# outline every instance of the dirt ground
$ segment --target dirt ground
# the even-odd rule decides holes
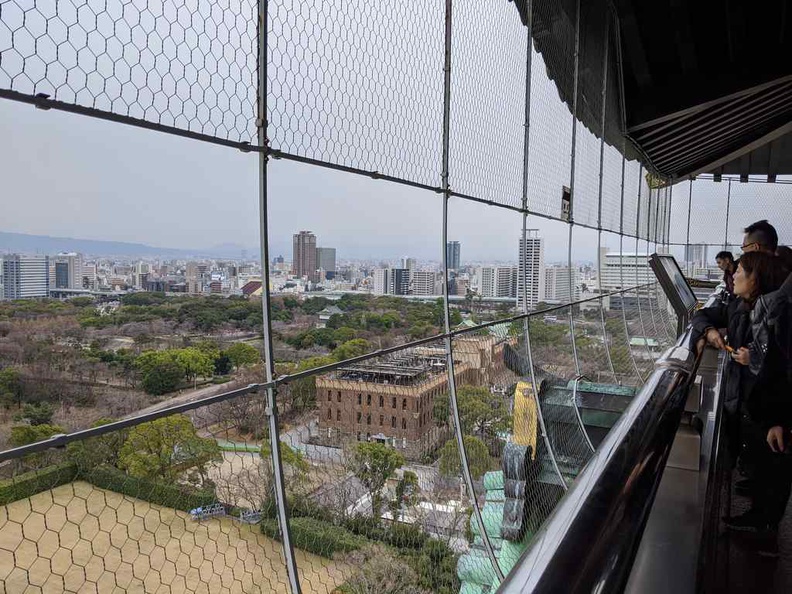
[[[189,514],[96,488],[86,482],[76,482],[0,507],[0,593],[54,592],[141,593],[222,592],[249,593],[289,591],[281,544],[263,536],[257,528],[226,517],[197,522],[190,519]],[[330,593],[344,581],[350,569],[342,564],[296,550],[303,592]]]

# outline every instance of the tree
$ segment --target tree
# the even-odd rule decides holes
[[[464,435],[463,440],[468,463],[472,477],[477,480],[491,468],[492,463],[487,446],[481,439],[468,435]],[[440,452],[439,463],[439,469],[441,474],[447,477],[460,476],[461,470],[460,457],[456,439],[452,439],[446,442]]]
[[[336,361],[342,361],[365,354],[370,351],[370,344],[364,339],[353,339],[342,344],[335,349],[332,354]]]
[[[82,470],[89,470],[103,464],[117,466],[121,449],[128,436],[128,431],[122,429],[100,436],[68,444],[66,449],[68,457]],[[90,427],[98,427],[109,424],[115,420],[108,418],[102,418],[93,423]]]
[[[4,403],[15,402],[18,407],[21,403],[23,395],[23,387],[20,373],[14,368],[10,367],[0,370],[0,395],[2,395]]]
[[[9,444],[13,447],[17,447],[44,440],[58,434],[66,433],[65,429],[59,426],[47,424],[41,424],[39,425],[27,425],[15,426],[11,428],[11,434],[9,440]]]
[[[396,486],[394,499],[390,502],[389,507],[393,518],[396,519],[398,514],[406,507],[412,506],[417,498],[418,493],[420,489],[419,484],[418,477],[413,471],[404,471]]]
[[[148,393],[154,395],[161,395],[176,390],[180,384],[184,377],[185,373],[183,366],[173,358],[164,357],[155,365],[147,366],[147,370],[143,371],[143,375],[141,383],[143,389]]]
[[[418,582],[418,578],[412,568],[401,559],[384,547],[372,547],[368,550],[353,553],[350,566],[357,568],[343,587],[344,592],[351,594],[428,594],[429,590],[422,589]]]
[[[510,428],[512,420],[504,398],[500,395],[492,394],[488,388],[465,385],[457,388],[457,402],[463,435],[477,435],[493,450],[497,449],[498,441],[498,434]],[[449,393],[444,393],[435,398],[433,409],[433,416],[437,424],[442,425],[447,424],[450,414]]]
[[[186,470],[197,469],[203,476],[207,463],[222,460],[218,445],[214,439],[199,437],[194,426],[188,417],[181,415],[173,415],[142,424],[132,429],[119,454],[119,467],[127,471],[130,475],[150,479],[163,479],[173,482]]]
[[[183,368],[186,379],[194,381],[197,387],[197,377],[207,377],[212,375],[214,370],[214,363],[212,358],[205,353],[193,347],[180,349],[175,352],[176,358]]]
[[[40,425],[50,425],[54,414],[54,407],[48,402],[42,402],[40,403],[26,403],[23,407],[21,412],[14,416],[14,421],[26,421],[31,425],[35,426]]]
[[[402,455],[385,444],[364,442],[356,444],[352,452],[351,458],[348,463],[348,468],[361,482],[367,490],[371,498],[372,514],[375,519],[379,519],[381,515],[382,496],[381,492],[387,481],[397,469],[405,464],[405,460]]]
[[[248,344],[239,342],[232,345],[225,349],[224,353],[231,361],[234,367],[238,369],[238,368],[255,364],[261,361],[261,356],[258,349]]]

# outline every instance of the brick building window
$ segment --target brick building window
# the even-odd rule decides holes
[[[372,415],[368,414],[366,419],[367,425],[370,425],[371,423],[371,416]]]
[[[402,402],[402,410],[404,410],[406,411],[408,406],[406,397]]]
[[[405,430],[407,429],[407,422],[405,418],[403,418],[402,421],[402,429]]]
[[[395,408],[397,407],[397,401],[396,397],[393,397],[392,400],[392,408],[396,409]]]
[[[360,394],[358,394],[357,399],[359,407],[361,404],[362,406],[362,395]]]
[[[359,412],[357,412],[357,423],[360,424],[361,422],[361,413]]]
[[[367,405],[370,406],[371,404],[371,395],[369,394],[367,394]]]
[[[396,418],[397,417],[393,416],[391,418],[391,427],[394,428],[396,427]]]
[[[381,394],[379,397],[379,407],[382,408],[384,407],[384,398]]]
[[[340,421],[340,413],[341,413],[340,409],[337,409],[336,412],[336,421]]]
[[[328,420],[332,420],[332,411],[333,410],[329,409],[327,411],[327,418]]]
[[[328,402],[332,400],[332,391],[328,391],[328,393],[327,398]]]
[[[382,426],[383,426],[384,422],[384,416],[382,415],[380,415],[379,420],[379,425]]]
[[[340,390],[337,394],[337,402],[341,402],[341,393]]]

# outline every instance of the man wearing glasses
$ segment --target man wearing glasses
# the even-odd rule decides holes
[[[744,253],[756,251],[762,251],[775,255],[778,247],[778,235],[776,229],[766,220],[761,220],[750,225],[743,230],[745,234],[741,248]]]

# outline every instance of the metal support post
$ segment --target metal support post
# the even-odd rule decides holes
[[[685,247],[685,256],[686,262],[689,258],[690,248],[690,227],[691,223],[692,201],[692,195],[693,179],[689,179],[689,193],[688,202],[687,221],[687,225]],[[688,277],[692,277],[692,272],[690,268],[690,262],[687,262]]]
[[[641,299],[640,288],[638,288],[641,284],[638,277],[638,267],[634,265],[635,275],[635,280],[637,299],[637,307],[643,340],[650,359],[653,358],[648,342],[646,334],[646,328],[644,323],[641,305]],[[642,193],[642,183],[644,172],[642,164],[639,171],[639,182],[637,199],[636,232],[635,251],[633,258],[637,259],[639,251],[640,233],[641,197]],[[648,235],[648,225],[647,227],[647,237]]]
[[[580,0],[576,0],[576,7],[574,62],[574,70],[573,93],[571,159],[570,182],[570,201],[568,217],[569,224],[568,243],[568,273],[570,292],[570,302],[574,278],[572,266],[572,249],[574,218],[575,190],[575,171],[577,116],[579,72],[580,30]],[[581,369],[576,344],[574,317],[574,307],[569,305],[569,318],[570,336],[577,375],[581,373]]]
[[[600,131],[601,135],[600,142],[598,193],[597,238],[597,277],[601,295],[602,264],[601,259],[602,237],[602,210],[604,175],[604,159],[607,95],[608,73],[609,41],[610,20],[606,19],[605,41],[603,53],[603,77],[601,95],[602,108],[601,112]],[[612,359],[611,348],[609,344],[602,298],[600,299],[599,306],[603,340],[608,366],[615,380],[615,370]]]
[[[448,286],[448,257],[447,250],[448,228],[448,205],[450,196],[449,169],[450,111],[451,75],[452,0],[445,0],[445,33],[444,78],[442,159],[443,220],[442,225],[442,256],[444,277],[443,284],[444,341],[447,366],[450,401],[463,478],[470,498],[475,519],[481,530],[481,537],[493,569],[500,582],[504,576],[498,563],[494,549],[484,528],[484,523],[476,497],[464,443],[457,397],[456,382],[452,346]]]
[[[724,241],[723,248],[724,250],[728,249],[728,233],[729,229],[730,209],[730,201],[732,181],[730,177],[728,180],[727,191],[726,220],[725,221]]]
[[[285,493],[285,485],[281,454],[276,393],[273,387],[268,387],[267,392],[267,407],[271,456],[273,465],[274,487],[278,519],[289,583],[292,594],[301,594],[296,561],[290,531]],[[272,383],[274,367],[270,313],[269,283],[268,230],[267,211],[268,203],[267,186],[268,154],[263,150],[259,155],[259,210],[260,232],[260,252],[262,271],[262,307],[266,381]],[[259,48],[258,61],[258,141],[261,147],[268,147],[267,128],[267,108],[268,0],[259,0],[258,31]]]

